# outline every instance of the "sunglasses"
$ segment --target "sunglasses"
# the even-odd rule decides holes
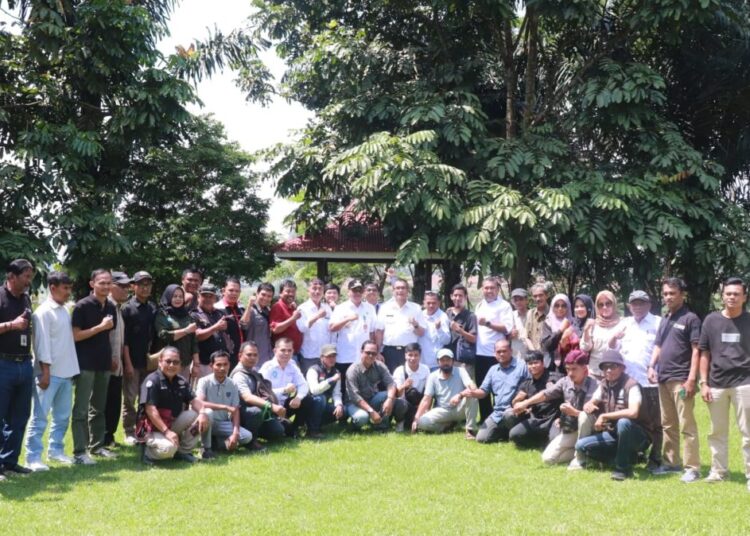
[[[599,367],[604,371],[613,370],[617,368],[619,366],[618,365],[610,363],[608,364],[603,364]]]
[[[165,364],[175,366],[180,364],[180,361],[178,360],[167,359],[163,361]]]
[[[558,303],[553,306],[555,308],[560,308],[567,309],[567,305],[564,303]]]
[[[600,303],[596,303],[598,308],[609,307],[613,306],[613,303],[611,302],[604,302]]]

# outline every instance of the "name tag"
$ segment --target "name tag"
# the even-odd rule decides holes
[[[20,346],[24,347],[28,347],[28,336],[25,334],[21,334],[20,337]]]
[[[686,326],[682,324],[676,323],[675,322],[674,327],[675,329],[684,330]]]
[[[740,343],[740,334],[738,333],[722,333],[721,340],[725,343]]]

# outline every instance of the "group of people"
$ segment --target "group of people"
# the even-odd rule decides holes
[[[49,297],[32,312],[28,289],[35,267],[21,258],[9,264],[0,303],[0,476],[50,469],[42,459],[42,438],[51,420],[46,459],[64,463],[95,464],[95,457],[114,457],[114,437],[121,419],[126,445],[143,445],[142,460],[149,465],[168,457],[194,462],[197,445],[203,459],[215,458],[215,450],[264,450],[263,443],[294,437],[321,438],[324,425],[335,422],[383,430],[444,432],[459,426],[467,439],[482,443],[507,441],[543,449],[542,458],[548,464],[566,463],[571,471],[599,462],[614,464],[613,480],[627,479],[641,458],[653,474],[681,473],[684,483],[700,480],[699,438],[693,406],[697,392],[708,405],[713,430],[708,436],[712,466],[704,481],[719,482],[728,479],[728,435],[730,404],[735,408],[750,491],[750,316],[745,310],[747,287],[740,278],[727,279],[722,286],[723,309],[702,320],[685,305],[686,286],[678,277],[664,280],[661,291],[667,315],[659,317],[648,293],[637,289],[628,296],[629,315],[621,318],[614,293],[604,290],[595,296],[557,294],[550,300],[544,283],[531,287],[532,308],[526,289],[512,289],[509,303],[500,294],[500,281],[492,276],[482,280],[482,300],[470,311],[467,287],[457,284],[450,292],[451,307],[442,308],[439,294],[427,290],[422,306],[410,301],[408,281],[393,280],[393,298],[381,304],[379,286],[350,279],[342,302],[338,286],[314,278],[307,285],[308,300],[297,305],[295,281],[282,281],[276,302],[274,285],[262,282],[243,308],[239,279],[227,278],[220,292],[195,270],[185,270],[180,284],[167,285],[157,306],[151,299],[153,278],[144,270],[132,276],[99,268],[90,274],[91,293],[67,310],[73,283],[63,271],[48,273]],[[70,421],[74,446],[72,458],[65,454],[62,442]],[[24,432],[26,436],[26,466],[18,463]]]

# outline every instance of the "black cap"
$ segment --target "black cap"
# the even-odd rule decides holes
[[[599,367],[601,369],[604,364],[614,364],[619,365],[624,367],[625,365],[622,355],[619,351],[610,349],[603,353]]]
[[[363,283],[358,279],[352,279],[348,284],[348,289],[360,288],[364,288]]]
[[[153,281],[153,277],[146,271],[139,271],[137,272],[136,272],[132,279],[134,283],[138,283],[146,279]]]
[[[112,271],[112,283],[119,285],[129,285],[133,280],[127,276],[126,272],[116,271]]]
[[[218,292],[217,288],[213,285],[208,283],[203,283],[199,289],[199,294],[213,294],[214,296],[218,296]]]

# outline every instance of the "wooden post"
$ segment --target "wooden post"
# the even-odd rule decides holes
[[[317,270],[317,277],[327,283],[329,280],[328,263],[324,260],[316,260]]]

